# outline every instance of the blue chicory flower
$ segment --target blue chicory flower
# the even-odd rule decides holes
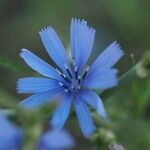
[[[68,131],[64,130],[49,130],[40,136],[38,142],[38,150],[67,150],[67,149],[69,150],[74,147],[75,143],[73,139],[73,138]],[[21,150],[22,148],[22,141],[23,137],[22,130],[19,128],[13,125],[4,115],[0,114],[0,150]]]
[[[58,130],[49,130],[49,131],[45,133],[39,138],[38,149],[39,150],[68,150],[66,149],[71,150],[74,146],[75,144],[73,139],[71,135],[65,130],[60,130],[62,131]]]
[[[22,137],[22,133],[21,129],[15,126],[8,120],[7,119],[4,115],[0,114],[0,150],[19,150],[21,149]]]
[[[71,46],[71,61],[69,64],[69,58],[63,45],[61,41],[56,33],[52,27],[47,27],[43,29],[39,32],[41,39],[49,55],[56,64],[57,64],[58,68],[55,68],[50,65],[28,50],[23,48],[20,55],[24,60],[31,68],[46,77],[32,77],[22,78],[18,80],[17,84],[17,88],[19,93],[29,93],[34,94],[27,98],[20,103],[20,105],[26,108],[32,108],[37,107],[50,102],[57,99],[59,103],[58,106],[54,112],[51,122],[52,127],[55,129],[61,129],[64,125],[68,117],[71,107],[72,102],[74,103],[76,114],[80,124],[81,129],[85,137],[89,138],[95,129],[88,107],[89,106],[95,109],[99,115],[105,119],[108,119],[101,99],[92,89],[101,89],[99,90],[107,89],[113,87],[117,85],[117,69],[112,68],[116,63],[123,55],[123,52],[117,42],[114,42],[107,47],[97,58],[91,66],[87,66],[87,62],[92,50],[95,34],[95,30],[87,25],[87,21],[76,19],[72,19],[71,24],[70,34]]]

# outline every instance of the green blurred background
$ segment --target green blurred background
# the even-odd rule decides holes
[[[109,44],[116,39],[120,43],[125,52],[125,55],[118,65],[120,74],[121,75],[129,70],[133,64],[139,61],[146,50],[150,49],[150,0],[41,0],[0,0],[0,78],[0,98],[7,101],[8,99],[15,100],[20,100],[25,96],[21,96],[16,93],[16,80],[20,77],[33,75],[33,73],[22,61],[19,56],[20,49],[24,47],[39,55],[50,63],[52,63],[44,49],[38,34],[39,30],[44,27],[50,25],[54,27],[64,43],[65,47],[69,48],[69,35],[70,21],[72,17],[82,18],[88,21],[89,25],[93,26],[96,30],[96,36],[94,48],[94,52],[92,56],[91,61]],[[143,79],[139,78],[128,82],[125,86],[126,91],[108,100],[105,104],[111,120],[112,128],[117,137],[118,141],[126,147],[126,149],[133,150],[150,150],[150,82],[149,77]],[[84,141],[84,145],[78,138],[81,134],[79,134],[76,139],[79,141],[78,147],[82,149],[88,149],[84,147],[88,141]],[[130,54],[134,54],[134,60],[130,58]]]

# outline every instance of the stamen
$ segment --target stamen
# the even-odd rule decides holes
[[[75,72],[77,72],[77,66],[75,64]]]
[[[68,88],[69,87],[65,85],[61,82],[59,82],[59,84],[60,86],[66,88],[64,89],[69,91]]]
[[[77,89],[80,89],[82,87],[78,86]]]
[[[74,68],[75,72],[75,78],[78,79],[78,77],[77,66],[75,64]]]
[[[62,88],[64,86],[62,82],[59,82],[59,84]]]
[[[66,78],[66,76],[63,72],[62,74],[56,67],[56,70],[61,77]]]
[[[62,75],[62,73],[57,69],[59,68],[54,69],[58,72],[58,74]]]
[[[72,82],[66,77],[64,77],[64,80],[70,83]]]
[[[78,73],[79,72],[75,71],[75,78],[78,79]]]
[[[67,89],[65,89],[64,92],[66,92],[66,93],[70,91]]]
[[[67,77],[63,72],[62,76],[65,78]]]
[[[88,70],[89,70],[89,66],[88,66],[85,71],[82,78],[84,79],[87,74]]]
[[[55,69],[62,78],[68,82],[71,83],[71,82],[64,73],[61,73],[57,68]]]
[[[79,74],[78,76],[78,84],[80,84],[81,80],[81,76]]]
[[[71,78],[73,78],[71,73],[70,73],[69,69],[66,69],[67,72]]]
[[[68,74],[72,79],[73,77],[69,69],[65,63],[64,65]]]
[[[71,86],[71,89],[74,90],[76,88],[73,86]]]

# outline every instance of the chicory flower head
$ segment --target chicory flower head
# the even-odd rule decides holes
[[[49,130],[49,131],[45,133],[39,138],[38,149],[39,150],[68,150],[66,149],[71,150],[73,148],[75,144],[73,139],[71,135],[65,130],[60,130],[62,131],[56,130]]]
[[[4,115],[0,114],[0,150],[19,150],[21,149],[22,137],[22,132],[20,128],[18,128],[12,124],[9,120],[6,119]]]
[[[84,20],[76,19],[72,19],[71,22],[70,34],[71,46],[71,57],[70,61],[65,49],[60,39],[52,27],[47,27],[43,29],[39,32],[40,36],[45,48],[49,55],[56,64],[58,68],[53,67],[28,50],[23,48],[20,55],[24,60],[31,68],[39,73],[45,77],[32,77],[22,78],[18,80],[17,84],[17,88],[19,93],[29,93],[34,94],[23,101],[19,104],[24,107],[29,108],[37,107],[50,102],[57,99],[59,103],[58,106],[54,112],[51,122],[52,127],[55,129],[61,129],[64,125],[68,117],[71,107],[73,101],[76,113],[81,129],[85,137],[89,138],[95,129],[88,107],[89,106],[95,109],[99,115],[105,119],[108,119],[101,99],[92,89],[99,89],[101,90],[113,87],[117,85],[117,69],[112,68],[116,63],[122,56],[123,52],[117,42],[114,42],[107,47],[97,58],[92,65],[88,66],[87,62],[92,51],[94,40],[95,34],[95,30],[87,25],[87,22]]]

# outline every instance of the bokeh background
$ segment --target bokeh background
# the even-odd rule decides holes
[[[92,56],[90,62],[109,44],[115,40],[119,42],[126,54],[117,66],[121,75],[128,71],[131,67],[139,61],[144,53],[150,48],[150,0],[41,0],[0,0],[0,99],[7,101],[8,99],[20,101],[24,96],[21,96],[16,93],[16,80],[20,77],[33,75],[34,72],[27,67],[19,57],[20,49],[24,47],[39,55],[50,63],[54,63],[49,58],[45,50],[44,49],[38,34],[38,31],[42,28],[49,25],[53,26],[61,38],[65,46],[69,49],[69,41],[70,22],[72,17],[84,19],[88,21],[88,23],[96,29],[96,37],[94,47],[94,51]],[[114,98],[110,98],[105,103],[106,108],[112,123],[111,127],[117,137],[118,142],[122,144],[129,150],[149,150],[150,148],[150,81],[148,76],[147,78],[137,79],[131,81],[127,81],[125,88],[126,90]],[[89,149],[85,147],[90,143],[82,138],[80,138],[81,134],[80,131],[78,134],[72,133],[76,138],[77,146],[83,149]],[[73,133],[75,130],[71,129]]]

